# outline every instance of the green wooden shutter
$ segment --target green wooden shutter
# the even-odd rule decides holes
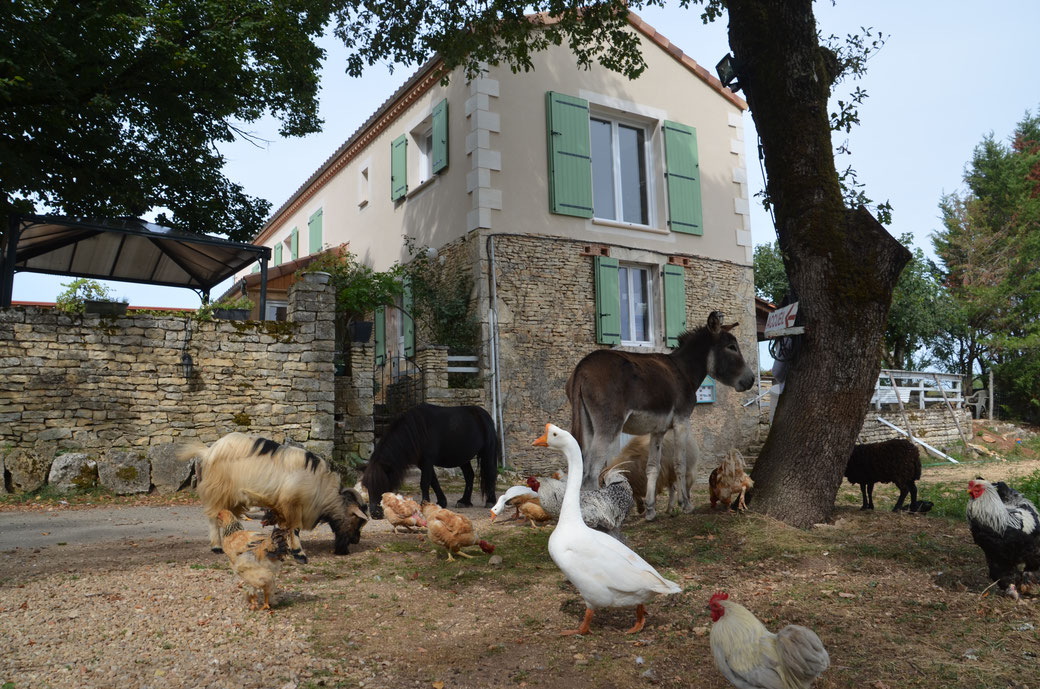
[[[664,135],[666,158],[666,171],[669,217],[670,231],[703,235],[702,207],[696,129],[679,123],[664,121]]]
[[[298,228],[294,227],[291,232],[290,239],[290,246],[291,260],[296,260],[299,256],[299,235]]]
[[[406,177],[407,163],[407,139],[404,133],[391,142],[391,197],[392,201],[396,201],[405,197],[407,190],[407,181]]]
[[[385,312],[385,307],[377,307],[374,312],[374,336],[375,358],[375,365],[380,366],[384,365],[386,359]]]
[[[283,246],[281,242],[280,242],[275,245],[273,252],[273,265],[277,266],[281,264],[282,260]]]
[[[620,296],[618,260],[614,258],[602,256],[598,256],[594,258],[595,273],[596,334],[598,343],[614,345],[621,343]]]
[[[308,250],[310,254],[315,254],[320,252],[322,248],[323,236],[323,209],[318,209],[310,218],[308,222],[309,232],[309,239]]]
[[[686,307],[685,274],[684,267],[672,264],[666,264],[663,269],[664,312],[665,318],[665,339],[666,345],[673,348],[678,346],[678,338],[686,329]]]
[[[593,217],[593,203],[589,124],[589,106],[586,100],[550,91],[546,95],[550,212],[588,218]]]
[[[432,172],[436,174],[448,167],[448,101],[444,98],[433,108],[432,117]]]
[[[402,305],[404,313],[402,314],[404,331],[404,355],[407,357],[414,357],[415,353],[415,326],[414,321],[411,315],[414,307],[414,301],[410,282],[406,281],[404,286],[404,290],[402,296]]]

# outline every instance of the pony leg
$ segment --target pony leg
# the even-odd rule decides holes
[[[465,482],[465,491],[461,499],[456,503],[456,507],[472,507],[471,496],[472,498],[472,489],[474,481],[475,473],[470,462],[468,461],[460,465]]]
[[[652,522],[656,517],[656,504],[657,482],[660,471],[662,449],[663,433],[653,433],[651,437],[648,452],[648,458],[646,471],[647,489],[645,500],[645,519]]]

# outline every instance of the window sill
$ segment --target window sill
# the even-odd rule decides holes
[[[434,184],[438,180],[438,175],[432,175],[429,179],[425,180],[412,189],[407,192],[405,198],[411,198]]]
[[[666,235],[670,234],[669,230],[650,226],[606,219],[594,218],[591,219],[592,224],[602,226],[650,233]]]

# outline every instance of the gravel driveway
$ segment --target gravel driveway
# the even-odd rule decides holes
[[[335,675],[336,665],[311,653],[308,628],[292,623],[291,606],[312,596],[304,588],[280,587],[273,613],[251,612],[224,555],[209,552],[206,521],[198,506],[173,506],[0,511],[0,635],[5,649],[0,654],[0,684],[11,682],[15,688],[152,688],[202,687],[246,689],[288,689],[325,683],[314,676]],[[332,559],[333,536],[327,525],[302,535],[312,564]],[[367,524],[361,538],[390,530],[385,519]],[[484,507],[459,511],[483,519],[488,515]],[[249,528],[259,528],[258,522],[246,522]]]

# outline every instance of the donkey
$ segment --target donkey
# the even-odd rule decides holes
[[[685,476],[685,450],[690,416],[696,404],[696,391],[707,374],[742,393],[755,383],[755,375],[745,362],[736,339],[730,332],[739,324],[723,325],[721,312],[712,311],[705,326],[681,334],[678,348],[669,353],[636,353],[613,350],[597,350],[585,356],[578,364],[568,380],[566,392],[572,407],[571,431],[579,442],[584,459],[583,490],[594,489],[599,476],[622,430],[632,435],[651,434],[646,474],[645,518],[649,521],[656,517],[656,485],[660,468],[663,436],[671,428],[677,436],[676,475]],[[685,481],[680,481],[680,497],[684,511],[690,512],[693,508]]]

